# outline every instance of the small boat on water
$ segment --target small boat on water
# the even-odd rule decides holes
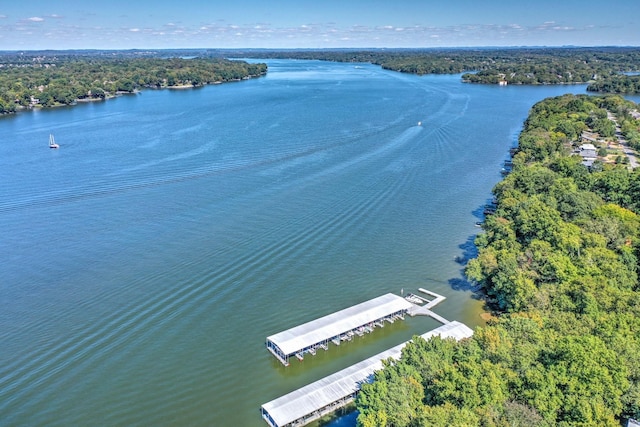
[[[50,134],[49,139],[49,148],[54,149],[58,149],[59,147],[59,146],[55,141],[53,134]]]

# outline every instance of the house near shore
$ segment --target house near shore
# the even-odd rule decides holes
[[[596,147],[592,144],[582,144],[579,148],[578,154],[582,157],[582,164],[588,167],[591,167],[597,158],[597,151]]]

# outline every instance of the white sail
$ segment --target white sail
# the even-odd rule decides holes
[[[59,146],[55,141],[53,134],[50,134],[49,141],[49,147],[52,148],[59,148]]]

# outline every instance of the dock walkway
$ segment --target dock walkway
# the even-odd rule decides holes
[[[353,401],[362,384],[372,381],[374,372],[383,368],[383,360],[390,358],[399,359],[401,355],[401,350],[407,344],[406,342],[354,365],[271,401],[261,406],[261,413],[264,420],[272,427],[295,427],[303,426],[328,414]],[[462,323],[453,321],[420,336],[425,339],[438,335],[444,338],[452,338],[459,340],[473,336],[473,331]]]
[[[414,306],[409,311],[409,315],[413,316],[420,315],[427,316],[431,317],[444,325],[450,323],[448,320],[432,311],[428,307],[424,306]]]
[[[415,305],[410,309],[408,313],[412,316],[419,315],[427,316],[431,317],[444,325],[451,323],[448,320],[432,311],[431,309],[446,299],[447,298],[434,292],[422,288],[418,288],[419,291],[433,297],[433,300],[428,300],[422,297],[417,297],[426,302],[425,306]]]

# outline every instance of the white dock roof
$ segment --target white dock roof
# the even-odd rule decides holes
[[[310,346],[324,341],[397,312],[410,309],[413,305],[402,297],[389,293],[323,317],[270,336],[266,339],[279,347],[282,352],[287,355],[293,354]]]
[[[363,382],[370,382],[372,374],[383,367],[382,361],[391,358],[398,360],[401,355],[401,350],[407,343],[403,343],[390,349],[324,378],[301,388],[265,404],[261,406],[279,427],[293,422],[350,395],[359,390],[360,386]],[[469,327],[458,321],[454,321],[421,335],[425,340],[439,334],[443,338],[454,338],[458,340],[472,336],[473,332]]]

